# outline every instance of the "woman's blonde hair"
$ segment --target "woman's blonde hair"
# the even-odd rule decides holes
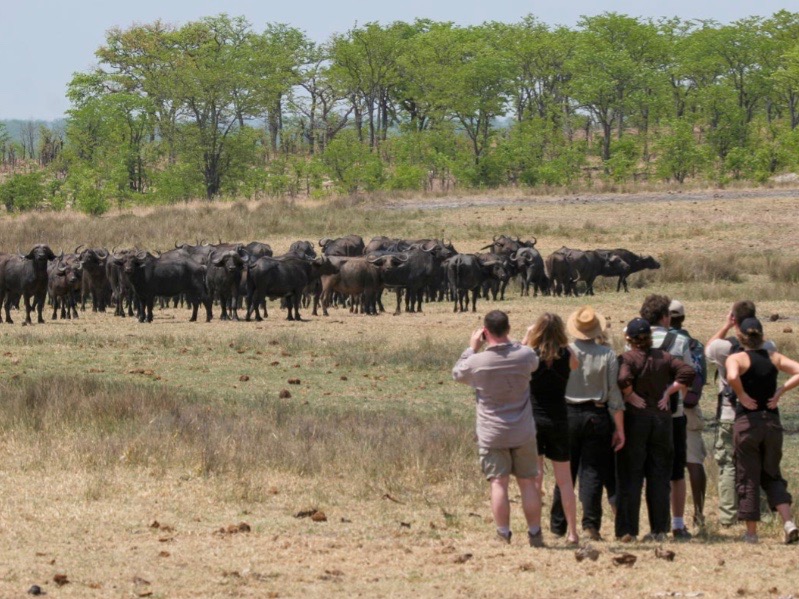
[[[563,321],[559,315],[547,312],[541,315],[535,323],[528,342],[530,347],[537,350],[541,360],[548,362],[557,359],[562,348],[567,346],[568,342]]]

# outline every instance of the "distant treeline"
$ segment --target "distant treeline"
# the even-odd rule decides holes
[[[70,206],[97,213],[116,203],[166,203],[199,197],[348,193],[378,190],[422,190],[506,186],[585,186],[598,179],[619,183],[637,180],[765,181],[772,175],[797,169],[799,159],[799,13],[781,11],[768,18],[751,17],[728,24],[672,18],[653,21],[612,13],[582,18],[574,28],[548,26],[531,16],[517,23],[490,22],[470,27],[426,20],[357,26],[318,45],[297,28],[274,23],[257,32],[245,19],[220,15],[177,26],[157,22],[108,31],[94,70],[75,74],[66,91],[72,104],[64,127],[39,126],[35,144],[0,129],[0,154],[6,173],[0,198],[10,210]]]

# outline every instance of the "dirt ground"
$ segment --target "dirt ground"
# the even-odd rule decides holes
[[[79,439],[56,439],[46,459],[31,454],[38,446],[35,427],[28,433],[12,422],[0,435],[0,597],[22,597],[37,584],[51,597],[300,597],[312,596],[417,597],[799,597],[799,549],[782,545],[778,526],[763,526],[758,547],[740,543],[741,528],[719,529],[715,515],[714,464],[709,457],[708,537],[687,543],[666,542],[663,547],[676,553],[673,562],[658,558],[653,544],[595,543],[599,560],[577,562],[572,548],[546,533],[547,549],[528,548],[517,495],[512,506],[514,542],[506,547],[494,541],[487,494],[446,476],[429,483],[395,477],[389,464],[370,479],[331,453],[329,471],[305,475],[288,468],[258,471],[264,494],[249,498],[239,477],[203,473],[191,465],[128,465],[123,447],[116,464],[92,464],[69,455]],[[478,302],[477,313],[454,314],[450,304],[427,305],[424,314],[368,317],[335,310],[327,320],[304,312],[305,323],[288,323],[273,303],[265,323],[189,323],[184,309],[157,311],[151,326],[86,312],[79,320],[0,328],[0,384],[46,374],[92,377],[120,384],[131,382],[184,393],[211,406],[277,398],[280,390],[291,388],[292,399],[318,415],[352,406],[381,413],[389,420],[405,412],[471,422],[473,398],[469,390],[449,380],[449,369],[485,310],[499,306],[509,312],[516,337],[545,309],[566,316],[587,298],[520,298],[514,288],[503,303]],[[711,254],[745,249],[779,251],[799,257],[799,238],[793,228],[799,216],[796,190],[726,191],[564,198],[446,198],[396,201],[415,215],[417,232],[456,231],[455,246],[471,252],[504,230],[539,230],[542,254],[569,242],[578,247],[627,247],[654,252],[692,251],[695,238],[704,238]],[[686,299],[689,329],[704,340],[720,326],[732,298],[775,288],[764,273],[748,272],[742,281],[675,282],[619,294],[604,286],[590,302],[609,319],[614,345],[619,346],[622,324],[635,315],[645,295],[655,291]],[[789,284],[757,301],[761,314],[778,316],[765,330],[785,352],[797,356],[799,299]],[[784,474],[794,492],[799,484],[798,396],[793,394],[785,399],[786,444]],[[299,222],[295,233],[280,234],[273,246],[281,252],[291,239],[306,237]],[[86,430],[105,456],[113,439]],[[612,559],[627,551],[638,558],[633,566],[614,565]],[[475,458],[453,454],[453,473]],[[480,477],[476,462],[465,472],[472,486]],[[610,540],[612,520],[607,520],[602,532]],[[714,433],[709,427],[704,438],[710,450]],[[16,224],[0,221],[0,233]],[[266,229],[259,238],[274,239]]]

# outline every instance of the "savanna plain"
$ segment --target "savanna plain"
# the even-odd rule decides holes
[[[453,313],[450,302],[425,304],[423,314],[364,316],[333,308],[329,317],[315,317],[303,309],[303,322],[289,322],[273,301],[267,321],[190,323],[185,308],[157,310],[152,325],[85,311],[77,321],[51,321],[37,326],[3,325],[0,329],[0,597],[22,597],[35,584],[52,597],[300,597],[304,596],[659,597],[799,597],[799,548],[782,545],[779,526],[764,525],[758,547],[740,543],[741,528],[720,529],[716,513],[716,468],[712,458],[715,388],[710,380],[702,400],[707,421],[708,523],[705,538],[665,545],[676,554],[673,562],[656,558],[653,544],[620,545],[613,541],[612,518],[605,519],[598,561],[575,561],[574,550],[545,531],[546,550],[527,547],[518,496],[512,498],[514,544],[495,543],[486,484],[479,473],[473,432],[474,398],[469,388],[452,383],[449,370],[487,309],[506,309],[517,339],[543,310],[564,315],[588,301],[608,319],[614,347],[622,348],[621,330],[650,292],[664,293],[686,303],[686,327],[702,341],[718,329],[734,299],[753,298],[766,322],[766,332],[788,356],[799,357],[799,233],[799,191],[739,193],[719,191],[588,197],[470,197],[212,203],[113,212],[99,218],[45,213],[0,219],[0,243],[4,252],[46,241],[57,252],[84,245],[169,249],[176,242],[265,240],[280,254],[293,240],[350,234],[449,238],[460,252],[473,252],[501,233],[537,238],[542,256],[564,245],[585,249],[622,247],[656,256],[664,267],[632,276],[629,294],[615,292],[615,280],[599,282],[595,298],[522,297],[512,283],[503,302],[479,301],[476,313]],[[799,492],[799,392],[782,400],[786,434],[783,473],[792,492]],[[613,565],[612,556],[625,551],[638,556],[632,567]],[[544,511],[546,520],[554,487],[548,471]]]

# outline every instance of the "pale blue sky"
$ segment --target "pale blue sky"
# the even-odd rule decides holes
[[[316,41],[323,41],[333,33],[345,31],[357,22],[407,20],[422,17],[468,25],[491,20],[513,22],[528,14],[534,14],[546,23],[573,26],[580,15],[592,15],[607,11],[646,17],[673,16],[708,19],[726,22],[753,15],[768,16],[781,9],[799,10],[799,5],[786,1],[762,0],[755,3],[736,0],[719,0],[655,2],[646,0],[606,0],[599,2],[584,0],[527,1],[513,0],[416,0],[359,2],[355,0],[258,1],[245,0],[0,0],[0,119],[52,119],[60,117],[69,106],[64,94],[72,72],[89,69],[94,62],[94,51],[103,43],[105,30],[115,26],[126,27],[136,22],[145,23],[160,19],[176,24],[223,12],[245,16],[259,31],[265,22],[281,22],[300,28]]]

